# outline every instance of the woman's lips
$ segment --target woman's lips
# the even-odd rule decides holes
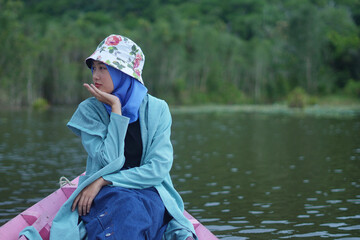
[[[95,83],[95,87],[98,88],[103,84]]]

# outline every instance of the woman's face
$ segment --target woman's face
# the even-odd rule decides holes
[[[106,65],[103,63],[99,61],[93,61],[92,67],[93,69],[93,80],[95,87],[104,92],[112,94],[111,93],[113,92],[114,88],[113,82],[109,72]]]

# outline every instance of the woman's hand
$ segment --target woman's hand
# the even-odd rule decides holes
[[[103,186],[108,185],[109,183],[101,177],[100,178],[96,180],[82,190],[75,199],[72,205],[72,211],[74,211],[78,205],[78,210],[79,216],[82,216],[87,214],[90,210],[93,201]]]
[[[112,112],[122,115],[121,108],[121,104],[119,98],[114,95],[104,92],[98,89],[93,85],[95,84],[90,84],[84,83],[83,86],[96,98],[101,102],[110,105],[112,108]]]

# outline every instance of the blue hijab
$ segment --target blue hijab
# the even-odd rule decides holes
[[[148,90],[144,85],[134,78],[126,74],[121,71],[110,66],[106,64],[108,70],[110,74],[111,78],[113,82],[114,88],[113,92],[111,94],[116,96],[120,99],[121,105],[122,115],[130,118],[129,124],[138,120],[138,115],[140,106]],[[109,115],[111,114],[112,109],[110,105],[103,103]],[[91,68],[91,69],[93,73],[93,69]]]

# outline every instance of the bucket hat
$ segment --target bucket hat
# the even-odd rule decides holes
[[[89,57],[85,61],[87,66],[91,68],[93,59],[94,60],[100,61],[121,71],[126,74],[136,79],[144,85],[142,78],[142,72],[145,60],[145,57],[140,47],[134,42],[130,39],[126,37],[119,35],[112,34],[104,39],[97,47],[94,53]]]

